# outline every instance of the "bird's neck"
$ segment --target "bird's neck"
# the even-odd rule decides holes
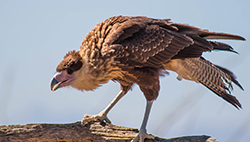
[[[100,51],[98,48],[88,48],[84,50],[80,50],[80,55],[81,55],[84,62],[81,70],[82,74],[81,76],[84,76],[82,81],[87,82],[88,82],[87,86],[85,85],[83,89],[84,90],[92,90],[98,87],[102,84],[106,83],[111,79],[123,76],[123,75],[120,68],[116,66],[115,65],[114,57],[105,57],[101,56]]]

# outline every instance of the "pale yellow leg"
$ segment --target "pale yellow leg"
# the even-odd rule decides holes
[[[107,107],[107,108],[100,112],[99,114],[95,115],[85,115],[81,122],[83,126],[84,125],[85,125],[90,122],[99,121],[104,122],[104,121],[108,123],[112,123],[111,122],[108,118],[107,115],[109,112],[114,106],[126,93],[125,91],[120,91],[118,95],[116,97]]]

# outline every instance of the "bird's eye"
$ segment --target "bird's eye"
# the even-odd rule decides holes
[[[67,69],[67,72],[70,76],[73,72],[73,70],[69,69]]]

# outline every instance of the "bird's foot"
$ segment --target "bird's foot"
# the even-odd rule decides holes
[[[95,115],[88,115],[87,113],[81,121],[81,124],[84,125],[88,124],[90,122],[100,121],[101,122],[111,123],[111,122],[107,116],[104,112],[100,112],[99,114]]]
[[[138,134],[135,138],[130,141],[133,142],[138,142],[136,141],[144,142],[144,139],[155,139],[155,137],[146,133],[146,129],[141,129],[143,130],[140,130]]]

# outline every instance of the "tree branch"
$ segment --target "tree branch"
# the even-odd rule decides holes
[[[127,142],[134,138],[138,134],[138,129],[132,128],[128,128],[107,123],[95,122],[90,123],[84,126],[83,127],[80,122],[68,124],[37,124],[15,125],[6,125],[0,126],[0,142],[15,141],[23,141],[27,142],[40,141],[51,141],[49,142],[58,141],[64,141],[68,142],[77,141],[95,141],[102,142],[106,141],[117,142]],[[217,140],[209,136],[202,135],[204,136],[189,136],[166,139],[157,137],[151,142],[182,142],[186,141],[191,142],[217,142]],[[147,142],[152,140],[146,140]]]

